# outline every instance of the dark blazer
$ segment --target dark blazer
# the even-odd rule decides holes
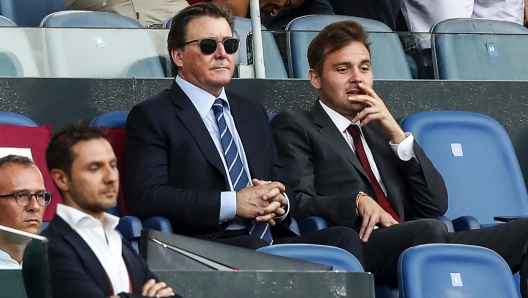
[[[194,105],[177,84],[173,82],[170,88],[137,105],[130,111],[126,124],[126,171],[124,190],[130,213],[142,218],[159,215],[169,218],[175,233],[202,238],[210,238],[224,230],[228,223],[219,224],[220,200],[221,192],[229,190],[227,175],[224,169],[221,158],[207,129]],[[251,177],[271,181],[285,182],[283,170],[279,164],[275,146],[269,127],[268,117],[264,108],[256,102],[226,91],[234,121],[243,144]],[[293,232],[281,225],[277,225],[271,229],[275,236],[291,236]],[[295,198],[292,191],[289,196],[291,209],[295,204]],[[287,217],[282,224],[289,225],[291,220]]]
[[[365,192],[375,199],[375,194],[358,159],[321,105],[317,102],[310,111],[289,111],[280,113],[273,118],[271,125],[281,162],[289,172],[291,185],[294,189],[298,203],[298,208],[293,216],[299,218],[315,215],[323,217],[333,225],[341,225],[358,229],[361,223],[355,205],[355,199],[359,191]],[[447,207],[447,192],[443,179],[419,145],[415,141],[414,149],[418,163],[415,159],[405,162],[400,160],[389,145],[390,138],[382,132],[377,123],[372,122],[361,128],[375,160],[387,192],[387,197],[396,213],[404,220],[406,211],[417,217],[432,217],[445,214]]]
[[[103,267],[96,256],[88,245],[77,232],[75,232],[60,216],[55,215],[49,225],[41,234],[49,239],[48,255],[49,260],[52,297],[57,298],[85,297],[88,298],[107,297],[113,295],[109,279]],[[158,279],[149,269],[146,263],[133,249],[127,241],[123,241],[123,250],[122,255],[129,273],[133,290],[133,294],[128,294],[129,297],[146,297],[141,295],[143,285],[150,279]]]

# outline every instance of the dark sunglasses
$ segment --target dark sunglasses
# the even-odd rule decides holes
[[[221,41],[217,41],[216,39],[210,38],[205,38],[189,41],[183,44],[183,46],[187,45],[191,43],[197,42],[199,46],[202,53],[207,55],[212,54],[217,50],[218,43],[223,43],[224,47],[227,54],[234,54],[238,50],[240,42],[238,38],[227,38]]]

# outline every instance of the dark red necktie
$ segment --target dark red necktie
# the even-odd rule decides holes
[[[359,127],[356,125],[350,125],[347,129],[353,139],[355,148],[356,154],[362,165],[368,177],[375,192],[379,205],[397,221],[401,223],[401,220],[395,212],[391,206],[381,187],[374,174],[371,168],[364,149],[360,134]]]

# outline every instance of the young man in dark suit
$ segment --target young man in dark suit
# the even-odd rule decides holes
[[[67,297],[84,297],[89,298],[102,297],[167,297],[175,295],[172,289],[163,282],[158,282],[156,277],[149,269],[146,263],[133,249],[127,241],[123,241],[115,229],[120,219],[105,212],[105,209],[116,207],[119,182],[116,157],[103,131],[97,128],[71,126],[53,136],[46,151],[46,160],[53,180],[62,194],[64,204],[57,205],[57,213],[42,235],[49,239],[49,259],[52,296],[56,298]]]
[[[448,205],[447,191],[442,177],[411,134],[403,131],[374,90],[370,51],[366,33],[359,23],[351,21],[330,24],[316,36],[308,48],[309,76],[311,83],[318,91],[320,97],[309,111],[289,111],[277,114],[271,124],[281,162],[289,172],[299,207],[294,213],[294,217],[302,218],[312,215],[322,216],[332,225],[348,226],[357,230],[364,243],[365,270],[374,273],[376,283],[397,286],[397,263],[400,253],[407,248],[424,243],[456,243],[484,246],[497,252],[507,261],[513,271],[521,271],[521,290],[526,297],[528,231],[528,218],[484,229],[453,233],[448,233],[445,225],[432,217],[444,215]],[[401,222],[414,217],[425,218],[421,220]]]
[[[187,7],[175,16],[168,37],[168,48],[176,77],[170,88],[137,105],[131,110],[126,123],[126,173],[124,189],[130,213],[143,218],[158,215],[168,217],[175,233],[237,246],[255,249],[275,243],[308,243],[337,246],[351,252],[362,262],[361,244],[356,232],[351,229],[341,227],[322,230],[308,235],[298,236],[288,228],[291,222],[290,214],[296,207],[295,197],[285,182],[283,170],[278,161],[274,142],[270,132],[267,113],[261,105],[251,100],[223,90],[230,81],[235,67],[234,54],[238,50],[239,40],[233,37],[233,17],[229,11],[213,3],[201,3]]]

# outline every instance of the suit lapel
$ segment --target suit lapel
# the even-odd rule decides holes
[[[343,137],[341,133],[337,128],[334,123],[318,102],[316,102],[311,110],[313,121],[319,128],[318,130],[322,138],[327,142],[329,147],[333,147],[343,156],[361,173],[368,179],[366,173],[359,160],[346,141]]]
[[[130,250],[129,246],[124,243],[122,245],[122,255],[129,275],[133,292],[140,292],[144,282],[141,278],[142,274],[140,274],[140,271],[143,270],[138,264],[138,263],[135,251]]]
[[[180,120],[190,133],[197,143],[205,158],[227,178],[224,167],[215,145],[210,135],[197,110],[188,97],[178,85],[174,81],[169,90],[169,94],[177,110],[175,116],[180,119]],[[228,180],[226,178],[226,186]]]
[[[258,164],[253,159],[259,157],[255,154],[253,154],[255,151],[255,144],[250,141],[255,133],[262,131],[261,127],[257,128],[255,123],[259,123],[257,119],[254,119],[255,115],[251,113],[245,113],[238,97],[230,93],[229,92],[228,96],[230,107],[230,112],[232,116],[239,136],[243,146],[245,155],[250,173],[253,173],[249,176],[254,176],[255,174],[254,170],[252,166]]]
[[[52,221],[55,225],[55,229],[67,243],[69,243],[84,264],[84,268],[89,271],[90,277],[94,279],[104,293],[112,293],[109,279],[107,274],[97,257],[88,245],[77,232],[76,232],[59,216],[55,215]]]

